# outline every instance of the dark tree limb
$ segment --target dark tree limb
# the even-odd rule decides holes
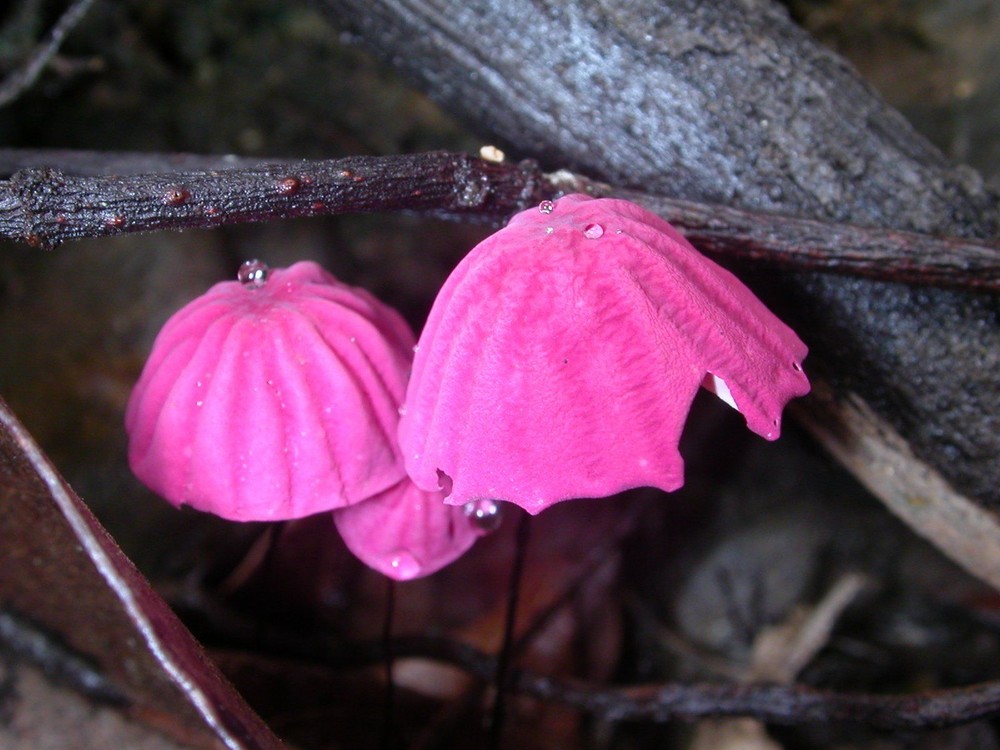
[[[574,189],[592,193],[614,195],[640,203],[675,225],[701,252],[729,259],[800,271],[812,271],[924,285],[990,291],[1000,290],[1000,245],[997,241],[937,236],[920,233],[797,217],[720,205],[701,203],[611,188],[573,177]]]
[[[668,683],[625,686],[603,685],[575,679],[545,676],[525,670],[514,670],[511,688],[515,693],[570,707],[602,720],[664,722],[728,716],[747,716],[769,723],[789,726],[849,722],[884,730],[940,728],[1000,716],[1000,680],[964,687],[907,694],[878,694],[838,692],[801,685],[710,683]],[[382,661],[384,645],[381,640],[362,643],[339,643],[324,637],[278,632],[257,626],[247,645],[260,652],[340,669],[374,665]],[[393,639],[391,647],[394,658],[421,658],[456,666],[485,683],[492,679],[496,666],[495,657],[463,642],[443,637],[410,636]]]
[[[70,239],[155,230],[205,227],[307,216],[376,211],[406,211],[495,222],[563,190],[622,196],[643,204],[678,226],[699,249],[721,257],[800,270],[813,270],[928,285],[995,291],[1000,290],[1000,248],[994,243],[805,219],[624,191],[564,172],[546,176],[531,162],[492,162],[462,154],[442,153],[252,164],[230,157],[205,157],[108,154],[107,161],[126,173],[109,175],[100,155],[86,152],[31,152],[25,155],[0,151],[0,165],[20,167],[8,180],[0,182],[0,235],[45,248]],[[32,163],[56,164],[73,171],[25,166]],[[158,165],[166,171],[135,174],[134,170]],[[171,171],[170,166],[203,167],[200,171]]]
[[[1000,716],[1000,680],[959,687],[900,694],[878,694],[835,691],[798,684],[784,685],[765,683],[665,683],[630,685],[609,685],[571,678],[545,676],[530,671],[513,669],[509,686],[515,693],[570,707],[602,720],[662,722],[731,716],[751,717],[764,722],[789,726],[849,722],[884,730],[940,728]],[[202,623],[201,642],[224,642],[227,648],[245,648],[254,652],[340,670],[380,664],[388,647],[394,659],[421,658],[457,667],[488,685],[496,675],[497,657],[459,640],[443,636],[412,635],[396,637],[387,645],[383,638],[352,643],[325,634],[292,630],[242,614],[191,580],[166,592],[172,607]]]
[[[565,705],[607,721],[644,721],[663,722],[725,716],[748,716],[772,724],[793,725],[852,722],[880,729],[921,729],[951,726],[1000,715],[1000,682],[994,681],[961,688],[935,690],[902,695],[833,692],[801,685],[673,683],[627,686],[601,686],[578,680],[547,677],[521,670],[515,674],[514,689],[521,694]],[[399,639],[392,645],[395,656],[432,658],[461,668],[482,680],[489,680],[495,666],[493,657],[463,643],[443,638],[413,637]],[[318,660],[340,667],[339,656],[351,653],[359,659],[352,666],[377,661],[379,646],[373,645],[319,651]]]
[[[52,169],[25,169],[0,184],[0,234],[46,248],[69,239],[154,230],[206,227],[336,213],[390,210],[423,212],[446,216],[466,215],[486,220],[497,220],[511,212],[511,206],[525,207],[538,200],[543,183],[534,164],[503,165],[462,154],[429,153],[386,157],[352,157],[328,161],[273,164],[218,171],[144,174],[125,176],[71,176]]]
[[[50,30],[43,41],[38,44],[24,62],[0,82],[0,108],[14,100],[30,87],[55,55],[65,39],[72,30],[86,14],[94,0],[74,0]]]

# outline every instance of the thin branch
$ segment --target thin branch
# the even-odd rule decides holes
[[[348,213],[405,211],[468,220],[499,221],[537,202],[570,190],[631,198],[676,225],[698,249],[715,256],[785,268],[868,277],[883,280],[993,292],[1000,291],[1000,246],[997,241],[933,236],[918,233],[813,220],[624,191],[565,172],[544,176],[533,162],[492,162],[466,155],[439,152],[401,156],[357,157],[324,161],[276,162],[240,167],[130,174],[71,174],[53,167],[64,159],[73,170],[99,170],[100,155],[71,157],[76,152],[31,152],[43,167],[25,167],[0,184],[0,236],[47,248],[69,239],[168,229],[203,228],[297,217]],[[187,157],[181,164],[226,164],[227,157]],[[107,155],[128,173],[129,159]],[[0,162],[25,164],[0,151]]]
[[[625,686],[603,685],[577,679],[544,676],[524,670],[513,670],[510,688],[513,692],[573,708],[601,720],[663,722],[727,716],[746,716],[771,724],[796,725],[831,723],[857,723],[880,729],[922,729],[952,726],[1000,716],[1000,680],[963,687],[925,691],[908,694],[876,694],[837,692],[800,685],[709,683],[668,683]],[[366,642],[344,642],[330,636],[287,630],[244,616],[197,587],[183,586],[168,593],[175,607],[197,613],[200,621],[210,626],[227,646],[245,647],[254,651],[341,669],[380,664],[386,647],[381,638]],[[447,637],[409,636],[392,639],[391,650],[394,659],[421,658],[456,666],[486,684],[495,674],[497,658],[470,645]],[[213,637],[203,635],[202,642],[210,642]]]
[[[597,685],[583,681],[542,676],[525,671],[516,671],[512,690],[522,694],[574,708],[606,721],[639,721],[663,722],[725,716],[748,716],[768,723],[790,725],[848,722],[862,724],[879,729],[921,729],[956,725],[1000,715],[1000,681],[982,683],[973,686],[900,695],[883,695],[835,692],[797,685],[753,684],[690,684],[670,683],[624,687]],[[495,661],[493,657],[468,645],[443,638],[413,637],[396,639],[393,648],[395,657],[422,657],[441,661],[461,668],[482,680],[489,680],[494,673]],[[372,644],[366,648],[353,647],[353,656],[360,660],[366,650],[379,650]],[[321,650],[308,656],[324,661],[327,655]]]
[[[37,45],[24,62],[0,83],[0,108],[18,97],[31,86],[58,51],[66,37],[89,10],[94,0],[74,0],[54,25],[45,39]]]
[[[382,211],[404,211],[496,221],[541,199],[544,180],[534,163],[498,164],[464,154],[433,153],[270,164],[230,169],[114,176],[74,176],[52,169],[23,169],[0,183],[0,235],[48,248],[69,239],[168,229],[199,228],[309,216]]]
[[[726,716],[748,716],[770,724],[799,725],[830,723],[858,723],[878,729],[923,729],[957,725],[1000,715],[1000,680],[971,686],[899,695],[836,692],[798,685],[709,683],[669,683],[633,686],[606,686],[575,679],[544,676],[515,669],[511,688],[514,692],[579,710],[601,720],[664,722]],[[469,645],[442,637],[404,637],[393,640],[392,650],[395,658],[424,658],[456,666],[483,681],[491,679],[497,664],[494,657]],[[281,656],[293,656],[339,668],[375,664],[382,658],[382,643],[332,645],[324,639],[297,638],[291,650],[279,649]],[[265,635],[256,645],[274,646]]]
[[[921,233],[809,219],[682,200],[611,188],[603,185],[587,189],[591,181],[577,178],[578,184],[588,192],[628,198],[656,213],[675,226],[702,252],[727,259],[795,270],[814,271],[925,285],[994,292],[1000,290],[1000,243],[995,237],[988,240],[935,236]]]

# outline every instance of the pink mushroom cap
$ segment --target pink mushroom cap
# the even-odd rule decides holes
[[[424,491],[407,478],[398,484],[368,500],[334,511],[334,521],[347,547],[366,565],[395,580],[408,580],[429,575],[450,564],[467,551],[487,530],[478,525],[462,507],[446,504],[440,490]]]
[[[399,434],[407,471],[418,487],[451,489],[446,501],[458,505],[484,497],[512,502],[533,513],[572,497],[605,497],[636,486],[655,486],[671,492],[683,485],[683,461],[677,447],[691,404],[700,386],[709,387],[743,414],[750,429],[768,439],[779,437],[782,409],[789,400],[810,390],[801,366],[808,348],[733,275],[696,251],[677,231],[656,215],[628,201],[571,195],[515,215],[507,226],[481,242],[458,264],[438,295],[417,346]]]
[[[247,282],[220,282],[172,316],[154,341],[152,353],[132,393],[126,411],[130,466],[142,482],[177,506],[185,504],[235,521],[290,519],[356,503],[398,484],[405,474],[396,439],[399,406],[404,394],[414,338],[403,318],[368,292],[343,284],[313,262],[301,262]]]

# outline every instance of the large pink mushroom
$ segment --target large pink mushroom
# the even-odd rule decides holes
[[[571,195],[518,214],[505,227],[475,247],[449,277],[434,304],[418,344],[399,431],[407,472],[424,490],[444,489],[449,503],[460,505],[485,499],[514,502],[533,514],[569,498],[608,496],[636,486],[655,486],[671,492],[683,484],[683,462],[677,447],[690,406],[700,386],[711,389],[743,414],[750,429],[768,439],[777,438],[784,404],[810,390],[801,366],[807,347],[734,276],[700,254],[663,219],[628,201]]]
[[[357,503],[399,484],[405,474],[395,435],[412,353],[413,335],[401,316],[366,291],[343,284],[312,261],[269,272],[262,264],[249,262],[241,268],[239,281],[221,282],[174,315],[163,328],[130,399],[126,415],[131,468],[145,484],[177,506],[184,504],[238,521],[290,519]]]

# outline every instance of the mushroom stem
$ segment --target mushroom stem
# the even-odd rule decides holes
[[[516,623],[516,616],[530,532],[530,515],[521,512],[515,532],[515,553],[509,581],[503,640],[497,659],[494,684],[496,692],[491,720],[489,726],[489,750],[500,750],[506,707],[506,694],[510,681],[510,664],[515,648],[514,638]]]
[[[392,750],[394,737],[395,684],[393,674],[394,660],[392,635],[395,612],[396,581],[390,577],[386,577],[386,590],[382,637],[385,680],[384,706],[381,747],[385,750]]]

